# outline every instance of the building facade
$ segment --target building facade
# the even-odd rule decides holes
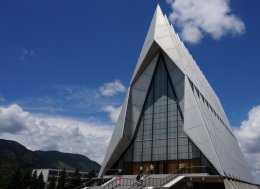
[[[58,182],[60,177],[62,173],[62,170],[56,169],[34,169],[33,172],[35,171],[37,172],[37,176],[39,176],[41,172],[43,175],[43,179],[45,183],[49,183],[54,178],[55,181]],[[89,180],[88,176],[88,172],[79,172],[81,181],[83,182]],[[75,172],[75,171],[70,170],[66,170],[66,177],[67,179],[71,179],[73,176]]]
[[[98,176],[106,175],[112,169],[123,169],[125,174],[137,174],[141,165],[146,171],[146,167],[153,163],[155,173],[166,174],[172,173],[178,170],[180,164],[185,165],[188,169],[188,173],[197,173],[206,172],[212,175],[219,175],[225,178],[232,179],[247,183],[254,183],[253,179],[229,122],[219,99],[205,77],[168,20],[166,16],[163,15],[159,6],[157,6],[146,38],[129,87],[113,134],[103,163]]]

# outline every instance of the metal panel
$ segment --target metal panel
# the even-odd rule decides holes
[[[187,134],[201,151],[213,165],[220,174],[224,174],[222,168],[220,164],[216,153],[205,123],[205,118],[203,118],[203,116],[196,99],[187,77],[185,77],[185,96],[184,107],[185,105],[184,112],[184,130]]]
[[[127,114],[128,104],[130,89],[129,87],[125,98],[121,111],[118,118],[117,123],[112,136],[110,140],[106,154],[99,173],[99,176],[103,175],[104,171],[108,168],[110,168],[111,165],[115,156],[117,157],[117,148],[118,144],[122,143],[125,123],[127,119]],[[129,141],[130,143],[130,140]]]
[[[167,36],[162,38],[157,38],[156,41],[161,48],[165,50],[169,49],[173,49],[174,47],[174,43],[173,45],[171,36]]]
[[[184,112],[184,77],[185,77],[183,72],[178,68],[172,60],[170,60],[168,56],[164,53],[163,52],[163,57],[165,61],[167,70],[168,70],[171,81],[171,82],[173,85],[174,90],[177,96],[178,102],[180,106],[182,112]]]
[[[170,35],[170,33],[168,29],[167,30],[167,26],[165,22],[164,25],[157,26],[155,29],[155,34],[154,38],[162,38]],[[163,17],[160,19],[162,20],[165,18]]]
[[[138,123],[139,118],[142,110],[143,105],[145,101],[145,98],[149,89],[149,88],[152,78],[155,68],[159,55],[160,54],[157,54],[146,68],[144,72],[142,73],[138,79],[134,84],[132,87],[131,92],[131,101],[132,113],[131,118],[132,124],[131,129],[132,127],[132,136],[133,136],[135,129]]]
[[[225,189],[235,189],[235,187],[231,184],[229,180],[225,179],[224,180]]]
[[[165,24],[163,17],[162,12],[159,6],[158,5],[153,16],[153,18],[150,25],[145,41],[143,45],[143,47],[140,54],[137,64],[135,68],[134,73],[132,77],[131,82],[132,83],[138,72],[140,68],[143,63],[144,59],[147,55],[149,50],[151,47],[154,41],[155,32],[156,26],[159,26]]]

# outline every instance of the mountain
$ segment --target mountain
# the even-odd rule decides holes
[[[97,171],[100,169],[100,165],[94,161],[90,160],[89,158],[79,154],[64,153],[56,151],[32,151],[23,146],[17,142],[8,140],[0,139],[0,161],[12,162],[20,164],[34,168],[52,168],[63,169],[63,168],[75,170],[77,167],[81,171],[89,171],[93,170]]]
[[[0,161],[4,161],[24,164],[29,166],[30,165],[34,166],[41,162],[41,158],[34,152],[29,150],[28,149],[17,142],[8,140],[0,139]]]
[[[15,171],[15,170],[20,169],[24,171],[30,170],[36,168],[50,168],[61,169],[65,168],[68,170],[74,170],[78,168],[81,171],[87,172],[93,170],[97,172],[100,168],[100,165],[94,161],[90,160],[89,158],[79,154],[64,153],[56,151],[32,151],[28,149],[22,145],[17,142],[8,140],[0,139],[0,183],[7,177]]]
[[[56,151],[35,151],[35,153],[43,159],[46,167],[53,168],[58,168],[62,169],[64,167],[67,169],[71,169],[73,170],[77,168],[79,168],[80,171],[89,171],[93,170],[97,171],[100,169],[100,165],[94,161],[93,161],[86,157],[82,155],[78,154],[64,153]]]

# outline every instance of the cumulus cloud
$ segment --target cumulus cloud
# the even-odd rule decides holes
[[[0,107],[0,122],[1,126],[0,128],[0,132],[4,132],[15,133],[28,129],[25,126],[31,122],[30,116],[29,118],[28,113],[23,111],[19,106],[14,104],[15,105],[10,105],[8,108]]]
[[[228,34],[236,35],[241,34],[245,32],[245,26],[242,20],[232,13],[230,6],[229,0],[165,0],[171,5],[172,11],[169,16],[170,21],[178,26],[181,30],[181,37],[186,41],[194,44],[200,42],[204,34],[208,34],[214,39],[219,39],[224,36]]]
[[[119,114],[121,110],[122,106],[118,107],[115,107],[111,105],[104,107],[104,111],[108,113],[111,120],[115,123],[117,122]]]
[[[234,130],[234,132],[238,140],[242,150],[244,153],[249,165],[251,166],[252,172],[255,178],[256,179],[254,180],[259,182],[260,178],[260,126],[260,107],[259,105],[255,107],[254,107],[249,111],[248,115],[248,119],[242,122],[240,127]]]
[[[43,115],[33,114],[25,111],[19,106],[15,104],[6,107],[0,107],[0,138],[8,139],[17,141],[24,145],[31,150],[56,150],[65,152],[82,154],[100,163],[101,163],[104,157],[106,149],[112,134],[113,127],[105,123],[96,120],[84,121],[60,117],[55,117],[47,115]]]
[[[33,50],[29,49],[22,48],[21,53],[20,60],[24,60],[27,56],[28,57],[35,59],[35,52]]]
[[[118,80],[113,81],[115,82],[110,82],[106,83],[102,86],[99,89],[100,92],[102,96],[113,96],[117,94],[118,93],[126,92],[126,87]]]

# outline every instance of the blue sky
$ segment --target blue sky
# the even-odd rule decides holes
[[[69,120],[75,125],[73,132],[84,135],[84,124],[100,127],[102,129],[107,126],[108,133],[97,137],[105,137],[105,142],[109,140],[117,114],[123,101],[126,89],[129,83],[156,6],[159,3],[163,11],[173,23],[175,30],[182,34],[184,23],[180,23],[180,18],[171,18],[171,14],[178,9],[178,5],[169,1],[147,0],[123,1],[100,1],[36,0],[11,0],[0,2],[0,106],[3,112],[15,112],[18,116],[14,118],[6,113],[2,120],[10,119],[22,122],[20,130],[4,128],[0,137],[20,140],[23,144],[32,149],[56,149],[66,151],[74,151],[70,149],[62,149],[52,144],[45,147],[33,145],[27,140],[19,132],[34,119],[40,129],[45,124],[50,125],[70,125]],[[226,4],[229,9],[226,16],[235,15],[239,22],[224,27],[221,36],[216,36],[216,27],[213,32],[207,25],[195,25],[200,31],[193,41],[186,40],[185,44],[219,97],[232,125],[238,129],[242,126],[241,121],[250,121],[247,114],[260,104],[260,84],[259,80],[260,60],[260,29],[259,0],[239,1],[231,0],[229,5],[226,0],[214,0],[220,7],[220,12]],[[82,152],[78,152],[90,155],[90,152]],[[218,27],[213,21],[209,23]],[[240,23],[240,28],[234,29]],[[102,161],[100,153],[98,157]],[[83,136],[82,140],[86,140]]]
[[[1,25],[0,38],[0,62],[1,66],[0,73],[0,95],[6,100],[1,104],[16,103],[23,105],[26,110],[36,109],[34,101],[40,97],[60,98],[55,88],[59,86],[73,86],[91,89],[96,89],[104,83],[119,79],[126,87],[128,85],[150,23],[155,7],[159,2],[164,13],[170,15],[170,5],[163,1],[130,1],[126,2],[116,1],[106,1],[101,3],[94,1],[54,1],[50,0],[44,1],[11,1],[1,1],[0,20]],[[199,44],[193,45],[186,44],[198,64],[220,98],[232,125],[239,126],[240,122],[245,119],[249,110],[254,106],[260,103],[259,76],[260,65],[259,60],[260,38],[259,33],[260,27],[259,14],[256,10],[260,3],[256,0],[251,0],[250,2],[236,1],[231,1],[232,11],[243,20],[246,28],[245,33],[239,36],[226,35],[218,41],[206,36]],[[116,106],[122,102],[123,96],[117,96]],[[61,103],[65,107],[74,108],[72,104]],[[26,103],[22,101],[30,98],[34,99]],[[75,110],[73,114],[80,117],[84,115],[78,115]],[[36,104],[42,107],[47,104]],[[95,117],[95,112],[89,111]],[[29,51],[26,55],[23,51]]]

